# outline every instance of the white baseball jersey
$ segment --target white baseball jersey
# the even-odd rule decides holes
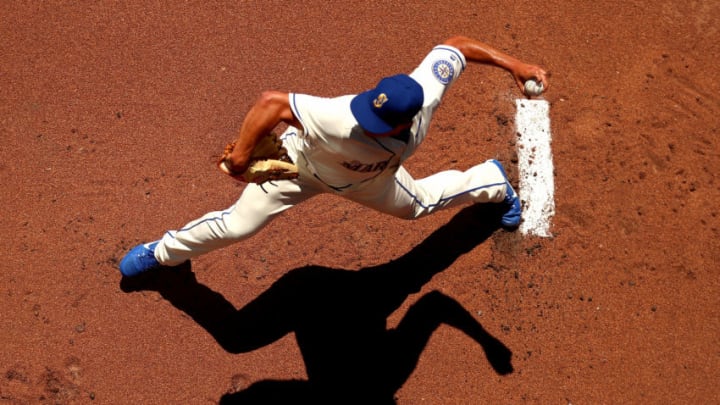
[[[431,117],[448,87],[458,78],[465,67],[466,61],[462,53],[453,47],[442,45],[434,48],[410,76],[422,86],[424,94],[423,108],[415,117],[406,140],[395,137],[373,137],[366,135],[352,114],[350,105],[353,95],[330,98],[291,93],[290,102],[293,113],[305,130],[297,132],[298,139],[294,142],[298,155],[293,157],[300,167],[328,186],[338,191],[356,188],[372,180],[393,174],[405,160],[409,158],[424,139],[430,124]]]

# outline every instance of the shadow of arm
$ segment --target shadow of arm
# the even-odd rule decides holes
[[[497,373],[503,375],[512,373],[513,369],[511,362],[512,353],[503,343],[487,332],[473,316],[455,300],[437,291],[433,291],[420,298],[408,311],[406,315],[395,330],[398,339],[397,343],[402,349],[406,358],[404,363],[415,365],[433,332],[443,323],[460,330],[481,345],[490,364]]]

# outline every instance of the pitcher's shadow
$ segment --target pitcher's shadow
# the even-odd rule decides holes
[[[224,395],[220,403],[264,404],[283,403],[334,403],[395,404],[394,395],[410,376],[434,330],[443,323],[462,331],[481,345],[490,364],[501,376],[512,372],[511,351],[500,341],[488,333],[476,319],[454,299],[437,291],[429,292],[417,300],[394,329],[387,329],[387,317],[400,307],[410,294],[418,292],[434,275],[446,269],[460,256],[486,240],[499,228],[497,208],[491,204],[477,204],[464,209],[407,254],[388,263],[355,271],[310,265],[289,271],[255,299],[238,310],[220,294],[197,282],[188,262],[179,268],[169,268],[121,280],[122,291],[155,290],[176,307],[190,316],[213,336],[224,349],[232,353],[245,353],[268,345],[293,331],[306,366],[308,380],[266,380],[255,383],[241,391]]]

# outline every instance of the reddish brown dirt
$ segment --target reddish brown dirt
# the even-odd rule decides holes
[[[185,404],[216,403],[226,392],[244,403],[271,403],[270,396],[300,398],[307,394],[309,369],[338,405],[364,393],[377,396],[366,403],[429,404],[648,404],[720,402],[719,230],[719,116],[720,4],[712,1],[484,2],[481,7],[437,2],[407,6],[358,1],[297,5],[236,2],[0,2],[0,78],[2,243],[5,249],[0,268],[0,403],[162,403]],[[197,259],[179,274],[162,275],[141,285],[122,283],[116,264],[128,249],[211,210],[231,205],[242,188],[217,172],[212,162],[227,141],[233,139],[246,111],[261,91],[269,88],[331,96],[364,90],[384,75],[411,70],[431,47],[454,33],[475,37],[549,69],[557,212],[552,224],[553,238],[532,238],[485,227],[478,208],[445,212],[411,223],[387,217],[334,197],[321,197],[288,212],[251,240]],[[513,168],[515,88],[508,75],[494,68],[470,66],[442,105],[426,143],[407,165],[417,178],[445,168],[463,168],[496,156]],[[236,308],[249,312],[230,330],[238,340],[257,338],[261,342],[246,353],[233,354],[208,334],[219,315]],[[502,354],[503,346],[513,354],[510,364]],[[392,351],[382,342],[402,342]],[[205,309],[185,314],[196,303]]]

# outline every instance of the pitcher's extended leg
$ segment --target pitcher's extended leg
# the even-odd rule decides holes
[[[469,203],[503,203],[509,190],[506,178],[493,161],[487,161],[463,172],[454,170],[444,171],[416,181],[402,166],[398,171],[392,184],[387,184],[385,189],[373,189],[365,190],[349,198],[378,210],[401,218],[414,219],[430,214],[440,209],[458,206]]]
[[[253,184],[248,184],[237,202],[227,210],[211,212],[189,223],[181,229],[167,232],[155,248],[155,256],[161,264],[170,266],[179,264],[193,257],[230,245],[253,235],[277,215],[312,195],[309,191],[302,191],[298,183],[293,181],[278,181],[261,185]]]

